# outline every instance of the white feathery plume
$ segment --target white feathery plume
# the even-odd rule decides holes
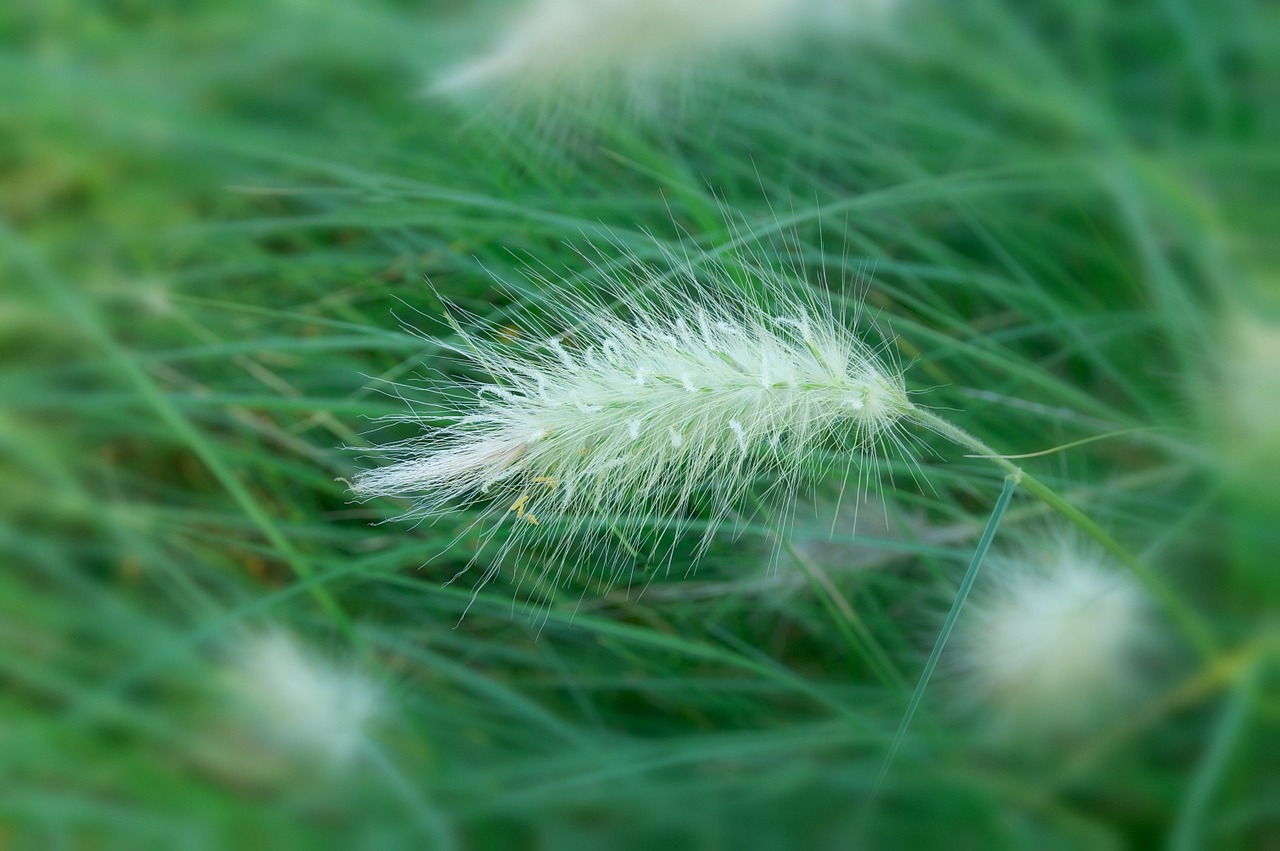
[[[343,667],[306,649],[291,634],[275,629],[251,637],[239,647],[228,673],[233,695],[259,732],[283,748],[336,765],[354,759],[364,742],[368,726],[379,713],[382,703],[378,687],[352,667]]]
[[[635,104],[651,100],[654,86],[687,77],[692,69],[730,53],[773,48],[792,37],[850,27],[888,4],[888,0],[535,0],[512,19],[503,37],[486,53],[451,70],[436,84],[437,91],[497,90],[532,100],[596,95],[618,89]]]
[[[862,488],[875,479],[861,463],[906,446],[902,420],[913,411],[901,374],[883,349],[864,342],[830,310],[770,269],[749,269],[756,293],[740,293],[701,283],[687,265],[681,286],[650,279],[611,281],[617,304],[570,293],[544,280],[556,311],[549,323],[522,316],[516,332],[488,334],[454,325],[460,343],[446,344],[489,378],[475,383],[445,382],[435,389],[447,401],[434,417],[399,417],[426,426],[426,434],[380,448],[394,463],[359,473],[353,484],[357,495],[407,497],[416,501],[415,515],[432,517],[457,506],[480,503],[515,526],[507,546],[518,546],[535,535],[559,549],[552,561],[562,561],[595,528],[595,545],[619,544],[635,556],[641,537],[661,530],[695,504],[711,514],[712,528],[760,483],[788,495],[835,463],[858,470]],[[841,451],[822,460],[820,450],[833,447]],[[586,552],[578,550],[571,560],[587,564]],[[712,269],[710,276],[729,278],[728,271]],[[559,521],[560,531],[547,529],[549,520]]]
[[[1157,630],[1146,595],[1133,578],[1098,549],[1067,530],[1048,530],[1015,555],[989,556],[986,575],[962,613],[950,646],[953,691],[962,704],[981,710],[997,734],[1023,735],[1078,732],[1135,690],[1143,679],[1141,665],[1156,645]]]

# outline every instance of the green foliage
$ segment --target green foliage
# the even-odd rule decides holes
[[[853,43],[824,43],[705,71],[666,114],[558,115],[556,127],[419,94],[445,65],[485,45],[492,10],[386,2],[49,2],[0,10],[0,553],[0,844],[6,847],[919,848],[1266,847],[1280,841],[1280,631],[1280,503],[1279,260],[1280,17],[1273,3],[1188,1],[905,3],[890,24]],[[438,294],[493,323],[543,306],[533,269],[588,291],[619,270],[593,269],[582,249],[609,242],[647,264],[707,251],[726,269],[762,250],[852,312],[860,300],[896,338],[915,398],[1005,454],[1031,453],[1109,435],[1018,463],[1121,543],[1213,637],[1199,654],[1174,623],[1137,704],[1081,737],[1001,749],[928,689],[881,784],[882,763],[1000,490],[1001,469],[928,434],[919,470],[890,463],[855,528],[831,474],[797,507],[745,503],[694,566],[706,511],[685,516],[670,570],[638,564],[631,587],[599,592],[616,565],[594,564],[559,589],[521,587],[507,575],[472,593],[485,565],[474,510],[415,527],[394,522],[405,503],[353,503],[348,486],[381,416],[404,413],[393,387],[455,366],[415,330],[445,335]],[[225,660],[244,635],[283,627],[377,682],[385,704],[360,760],[337,769],[259,743],[225,709]],[[1023,490],[1003,518],[995,545],[1036,535],[1048,510]],[[815,470],[843,469],[847,460],[816,457]]]

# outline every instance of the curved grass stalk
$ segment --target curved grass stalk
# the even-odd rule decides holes
[[[997,501],[954,600],[950,611],[941,629],[892,742],[882,764],[877,781],[877,787],[882,783],[900,747],[912,720],[922,700],[925,691],[962,610],[978,577],[981,566],[991,545],[999,523],[1008,507],[1022,475],[1018,470],[1006,476],[1001,494]]]
[[[910,418],[956,444],[970,448],[1001,466],[1030,493],[1058,513],[1106,550],[1132,572],[1162,605],[1189,643],[1203,659],[1212,658],[1217,648],[1217,641],[1204,623],[1161,578],[1104,529],[1048,486],[1023,470],[973,435],[943,418],[914,405]]]

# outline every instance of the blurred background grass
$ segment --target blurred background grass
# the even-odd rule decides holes
[[[15,847],[949,847],[953,848],[1280,847],[1280,706],[1275,667],[1280,544],[1280,242],[1280,15],[1273,3],[1169,1],[905,4],[889,25],[868,36],[705,69],[664,116],[591,115],[590,132],[533,136],[531,116],[486,114],[421,93],[442,68],[484,47],[501,6],[396,2],[18,2],[0,10],[1,405],[0,844]],[[657,265],[664,250],[712,251],[729,266],[745,247],[793,264],[847,305],[865,277],[869,302],[897,337],[913,389],[1002,452],[1030,452],[1120,429],[1147,429],[1025,462],[1161,574],[1215,636],[1207,656],[1172,638],[1138,703],[1081,737],[994,749],[932,689],[882,787],[876,776],[921,666],[999,489],[999,471],[937,442],[923,487],[903,468],[883,480],[883,519],[830,528],[839,481],[821,481],[774,566],[773,516],[746,513],[691,572],[688,551],[643,594],[597,593],[586,575],[532,614],[504,579],[471,594],[484,562],[449,586],[478,544],[467,512],[427,525],[387,524],[405,505],[352,503],[345,485],[377,416],[403,412],[386,385],[445,368],[435,347],[400,324],[442,334],[436,292],[488,318],[541,297],[521,266],[543,266],[588,289],[599,276],[576,251],[603,237]],[[376,685],[380,707],[359,758],[336,764],[258,739],[227,704],[227,667],[248,635],[277,628]],[[1035,534],[1044,509],[1020,497],[1000,533],[1010,541]],[[837,596],[811,591],[796,560],[805,558]]]

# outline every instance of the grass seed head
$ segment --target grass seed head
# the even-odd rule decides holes
[[[956,691],[968,705],[981,709],[996,734],[1016,736],[1079,732],[1134,691],[1142,679],[1141,662],[1151,654],[1156,630],[1144,592],[1131,577],[1099,550],[1067,531],[1054,529],[1016,554],[992,557],[982,585],[965,608],[957,627],[951,649]]]
[[[275,630],[251,637],[238,650],[228,674],[233,693],[254,727],[263,735],[281,748],[316,758],[333,766],[354,759],[365,739],[366,730],[381,708],[381,695],[374,683],[352,668],[346,668],[318,656],[284,631]]]
[[[502,37],[485,53],[454,68],[436,83],[437,91],[462,93],[476,91],[508,96],[514,102],[545,104],[569,100],[592,103],[617,95],[634,107],[652,106],[662,100],[661,91],[690,77],[699,69],[739,53],[765,53],[804,35],[850,29],[887,4],[888,0],[568,0],[536,0],[510,21]]]
[[[392,463],[359,473],[353,484],[358,495],[410,497],[418,515],[435,516],[460,505],[479,504],[513,531],[507,547],[535,538],[556,542],[555,562],[588,560],[582,546],[619,544],[634,557],[651,537],[696,506],[710,515],[711,529],[749,496],[773,488],[788,496],[837,464],[845,475],[858,466],[863,487],[875,478],[860,462],[904,447],[903,419],[913,411],[902,376],[883,348],[865,343],[832,311],[772,270],[751,269],[752,293],[700,284],[692,270],[682,286],[651,279],[614,279],[606,297],[574,295],[545,281],[556,303],[550,321],[524,317],[518,334],[463,330],[453,348],[488,379],[474,383],[448,382],[435,389],[446,404],[430,418],[406,417],[422,423],[426,433],[379,450]],[[710,277],[728,277],[723,268]]]

